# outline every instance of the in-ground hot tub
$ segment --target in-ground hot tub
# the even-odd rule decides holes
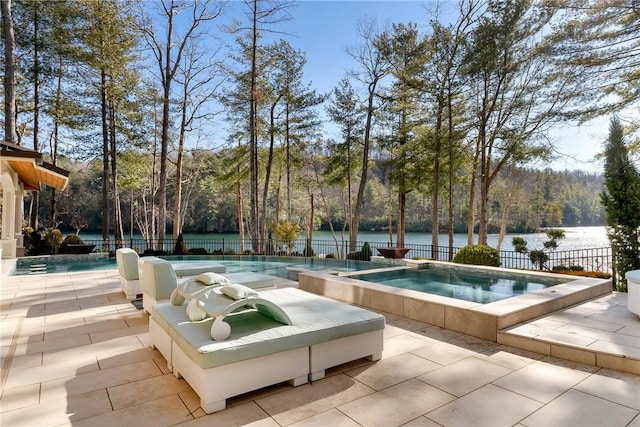
[[[304,290],[384,312],[401,316],[492,341],[497,342],[498,331],[512,326],[611,292],[611,280],[559,275],[550,273],[527,272],[489,267],[465,265],[434,261],[415,261],[405,260],[406,265],[415,268],[442,268],[484,274],[498,272],[502,274],[511,272],[515,276],[528,275],[539,278],[544,276],[564,279],[564,283],[516,296],[489,303],[474,302],[408,289],[399,288],[349,277],[363,272],[354,273],[304,272],[299,274],[299,287]],[[377,271],[392,270],[399,267],[386,267]]]

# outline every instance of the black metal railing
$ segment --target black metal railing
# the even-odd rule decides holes
[[[351,251],[349,240],[313,240],[309,251],[306,239],[296,239],[291,245],[271,240],[264,242],[253,242],[249,239],[244,240],[224,238],[218,239],[184,239],[185,246],[190,254],[207,255],[229,255],[256,254],[290,256],[314,256],[331,257],[339,259],[361,259],[366,255],[361,252],[365,242],[357,242],[354,246],[356,251]],[[544,267],[549,270],[561,267],[580,267],[586,271],[612,272],[612,253],[609,247],[601,248],[568,250],[547,252],[549,259]],[[128,238],[118,246],[114,240],[110,240],[105,244],[100,239],[85,240],[85,243],[96,245],[96,251],[113,252],[119,247],[130,247],[142,254],[173,253],[177,241],[171,238],[166,238],[162,246],[157,239]],[[444,261],[450,261],[461,248],[455,247],[418,244],[406,244],[405,248],[411,249],[405,258],[420,258]],[[503,268],[535,269],[528,255],[512,251],[499,251]],[[377,248],[388,247],[388,244],[380,242],[369,243],[372,255],[378,255]]]

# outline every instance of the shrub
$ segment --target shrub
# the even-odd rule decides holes
[[[63,241],[63,237],[62,232],[58,229],[47,229],[44,236],[45,245],[50,251],[49,253],[57,254],[60,246]]]
[[[455,263],[475,265],[482,265],[499,267],[501,264],[500,256],[496,249],[486,245],[469,245],[464,247],[454,256],[453,261]]]
[[[333,259],[337,259],[337,255],[332,253],[330,253],[325,255],[325,258]]]
[[[84,243],[81,239],[77,234],[71,233],[66,236],[60,245],[59,250],[59,252],[64,254],[69,253],[73,253],[73,251],[67,246],[69,245],[82,244]]]
[[[365,242],[362,247],[360,251],[350,252],[347,255],[347,259],[350,260],[357,260],[370,261],[371,259],[372,251],[368,242]]]
[[[207,255],[208,253],[208,251],[204,248],[190,248],[188,251],[189,254],[194,255]]]
[[[349,260],[355,260],[359,259],[358,257],[360,254],[360,252],[349,252],[346,258]]]
[[[63,244],[82,244],[84,243],[80,237],[76,234],[72,233],[67,235],[64,239]]]
[[[361,260],[370,261],[372,255],[372,251],[368,242],[365,241],[360,251],[361,255]]]
[[[188,252],[182,233],[180,233],[177,238],[173,251],[172,255],[184,255],[188,253]]]
[[[292,252],[296,240],[301,230],[299,225],[293,223],[288,221],[281,221],[274,225],[275,231],[278,241],[284,243],[287,247],[289,252]]]
[[[143,253],[143,256],[164,256],[168,255],[167,251],[163,250],[146,249]]]

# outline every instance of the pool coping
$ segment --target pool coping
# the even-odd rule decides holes
[[[466,301],[373,283],[352,278],[347,275],[324,271],[314,271],[300,272],[298,279],[300,289],[376,310],[381,311],[438,326],[498,343],[498,335],[500,331],[515,325],[612,292],[611,280],[580,277],[550,273],[515,270],[491,267],[461,265],[438,261],[419,261],[405,260],[405,266],[412,268],[428,268],[429,264],[469,270],[522,273],[557,278],[566,278],[568,282],[537,291],[486,304]]]

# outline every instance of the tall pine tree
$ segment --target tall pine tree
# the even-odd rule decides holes
[[[624,137],[624,130],[618,118],[614,116],[610,122],[609,134],[605,149],[605,189],[601,195],[602,202],[605,208],[607,232],[612,248],[616,278],[616,290],[625,292],[628,286],[624,277],[626,272],[640,268],[640,174],[631,161]]]

